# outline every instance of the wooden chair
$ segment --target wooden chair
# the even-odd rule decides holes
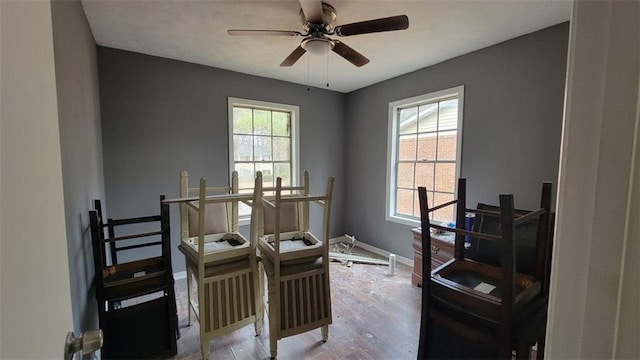
[[[275,188],[262,188],[262,174],[258,171],[254,193],[259,196],[264,192],[275,191],[275,195],[258,198],[263,206],[254,206],[254,211],[258,210],[256,221],[252,223],[252,234],[256,239],[268,281],[268,306],[270,353],[272,358],[277,357],[277,341],[282,338],[320,328],[323,342],[328,339],[328,325],[332,323],[329,271],[329,222],[334,178],[329,176],[325,194],[318,196],[309,195],[309,176],[307,171],[303,176],[303,185],[298,187],[283,187],[281,178],[277,178]],[[309,203],[318,204],[323,207],[323,233],[320,240],[309,231]]]
[[[430,248],[430,228],[454,232],[456,236],[453,259],[433,270],[428,281],[423,281],[422,317],[418,358],[497,358],[510,359],[515,348],[517,358],[529,358],[530,348],[537,339],[543,337],[548,285],[549,226],[551,183],[544,183],[542,190],[540,208],[534,211],[515,211],[512,195],[500,195],[500,207],[491,209],[482,206],[478,209],[466,209],[466,179],[458,179],[458,199],[429,209],[425,188],[419,188],[423,248]],[[429,223],[429,212],[456,204],[456,229]],[[476,213],[476,222],[474,230],[480,230],[478,223],[490,218],[499,218],[499,223],[489,232],[469,231],[464,228],[465,213]],[[486,241],[499,242],[499,259],[492,259],[481,251]],[[470,250],[465,251],[464,236],[472,236],[474,242]],[[522,256],[524,250],[516,250],[520,245],[534,252],[533,256]],[[533,230],[536,244],[518,244],[530,237]],[[517,254],[521,256],[525,261],[518,261]],[[429,260],[426,256],[423,261],[428,264]],[[485,224],[485,230],[490,227]],[[489,252],[495,254],[495,249]]]
[[[104,334],[104,345],[101,351],[103,359],[136,359],[175,355],[177,351],[176,339],[179,335],[170,247],[169,209],[167,204],[163,204],[164,196],[160,196],[160,214],[134,218],[110,219],[104,224],[100,199],[94,201],[95,210],[89,212],[93,257],[95,270],[96,298],[98,305],[99,324]],[[117,254],[127,252],[126,260]],[[149,247],[157,248],[155,252],[151,249],[142,250]],[[108,258],[107,249],[112,253]]]
[[[537,358],[542,360],[544,352],[546,325],[546,309],[550,285],[551,255],[555,217],[553,212],[549,213],[548,227],[549,234],[546,238],[546,243],[538,241],[538,230],[545,228],[539,226],[538,219],[531,219],[519,225],[514,235],[515,259],[516,272],[534,277],[541,280],[541,293],[534,305],[528,306],[528,311],[519,318],[527,319],[526,323],[516,320],[516,324],[522,324],[515,327],[515,337],[520,347],[518,351],[522,358],[528,358],[531,346],[537,344]],[[472,245],[468,252],[468,257],[476,261],[500,267],[501,259],[500,244],[494,241],[479,239],[472,239]],[[478,213],[474,219],[472,231],[496,235],[501,235],[501,223],[499,217],[489,213],[499,214],[500,207],[479,202],[476,209],[487,211],[488,213]],[[525,215],[530,211],[514,209],[516,217]]]
[[[249,241],[239,232],[238,215],[239,202],[254,203],[252,194],[238,194],[238,172],[233,172],[230,186],[208,187],[205,179],[200,179],[199,187],[189,187],[188,172],[181,171],[181,199],[169,201],[180,203],[181,240],[178,248],[184,254],[187,270],[187,280],[189,312],[189,324],[191,324],[191,309],[199,320],[201,348],[203,358],[209,358],[209,340],[214,337],[234,331],[249,324],[254,323],[256,334],[260,334],[263,327],[262,278],[258,269],[255,241]],[[194,277],[197,285],[197,303],[192,297]],[[196,192],[198,197],[190,197]]]

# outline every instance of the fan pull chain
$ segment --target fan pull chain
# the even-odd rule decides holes
[[[329,51],[327,51],[326,56],[326,87],[329,88],[329,55]]]
[[[310,89],[310,58],[310,54],[307,54],[307,66],[308,70],[307,79],[307,90],[309,93]]]

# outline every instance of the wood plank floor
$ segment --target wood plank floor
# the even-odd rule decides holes
[[[283,339],[278,342],[278,359],[416,359],[420,319],[420,298],[421,290],[410,283],[412,268],[398,263],[394,276],[388,276],[388,267],[375,265],[357,264],[348,267],[338,262],[331,262],[330,269],[333,323],[329,328],[329,337],[326,343],[322,342],[319,329]],[[210,360],[269,359],[268,320],[265,315],[264,330],[260,336],[256,336],[252,324],[230,334],[212,339],[210,345]],[[187,313],[186,280],[178,280],[176,284],[176,289],[181,335],[178,341],[178,354],[171,359],[200,359],[198,323],[187,326]],[[375,256],[356,248],[355,254],[360,255]]]

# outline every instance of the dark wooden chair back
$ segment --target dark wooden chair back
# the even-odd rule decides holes
[[[515,226],[515,233],[514,244],[516,251],[516,271],[528,275],[534,275],[536,264],[536,252],[538,219],[532,219],[524,223]],[[490,264],[496,266],[500,266],[501,260],[500,243],[493,241],[471,238],[471,250],[468,257],[479,262]],[[473,231],[478,232],[496,235],[500,235],[502,231],[501,224],[499,216],[481,214],[477,214],[473,222]],[[480,202],[477,206],[477,210],[483,210],[498,213],[500,212],[500,206],[488,205]],[[522,210],[515,210],[516,216],[521,216],[529,212]]]
[[[105,337],[101,355],[104,359],[119,358],[148,358],[177,354],[176,340],[179,336],[178,323],[171,258],[170,222],[169,205],[163,202],[165,196],[160,196],[160,214],[141,217],[103,220],[103,214],[100,200],[94,200],[95,209],[89,212],[91,236],[95,274],[96,294],[100,327]],[[130,261],[123,261],[117,254],[147,247],[155,247],[160,249],[151,256],[141,255]],[[150,298],[144,296],[155,293],[160,295]],[[123,232],[118,230],[128,228]],[[110,256],[106,257],[109,249]]]
[[[160,257],[171,260],[169,217],[169,204],[161,204],[166,196],[160,195],[160,214],[149,216],[117,219],[109,218],[105,221],[100,200],[94,200],[97,233],[96,237],[100,243],[100,255],[104,266],[116,265],[120,262],[152,257]],[[155,248],[150,251],[135,251],[138,254],[131,254],[136,249],[150,248]],[[109,254],[110,264],[107,260],[107,249]],[[122,253],[128,253],[126,257]]]
[[[515,210],[513,195],[503,194],[499,196],[500,207],[481,206],[475,210],[466,208],[466,179],[458,179],[458,199],[429,208],[425,188],[419,188],[423,249],[431,246],[430,230],[434,228],[455,233],[454,259],[433,270],[431,276],[423,281],[422,318],[418,359],[433,356],[445,357],[456,356],[511,358],[511,352],[515,345],[519,351],[528,353],[531,344],[518,338],[519,331],[533,323],[533,319],[543,311],[546,319],[546,288],[548,288],[549,224],[551,189],[550,183],[543,184],[540,208],[531,212]],[[456,229],[430,223],[429,214],[438,209],[456,204]],[[450,349],[442,349],[442,344],[456,338],[456,334],[468,338],[470,346],[453,342]],[[477,220],[473,230],[465,230],[465,217],[468,212],[475,213]],[[465,251],[465,236],[475,238],[471,251]],[[445,324],[438,332],[434,330],[435,323]],[[423,257],[423,268],[428,268],[429,258]],[[527,334],[536,334],[538,329],[529,328]],[[481,289],[489,285],[487,292]]]

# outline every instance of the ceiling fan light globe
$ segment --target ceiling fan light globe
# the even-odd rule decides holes
[[[334,47],[334,43],[328,40],[324,39],[310,39],[302,42],[302,47],[308,52],[315,55],[326,55]]]

